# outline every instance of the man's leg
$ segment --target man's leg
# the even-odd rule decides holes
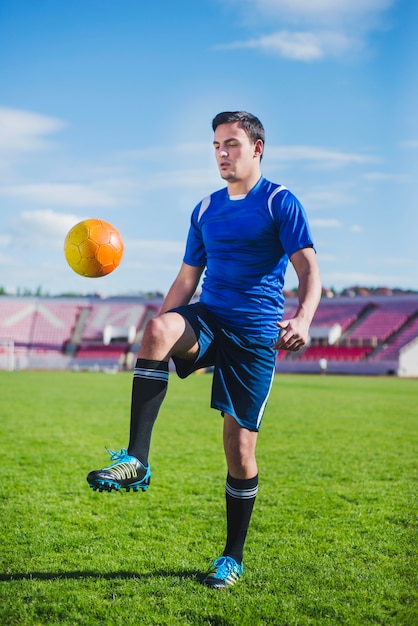
[[[224,555],[233,557],[238,563],[242,563],[243,549],[258,489],[258,473],[255,452],[258,433],[242,428],[231,415],[225,414],[224,419],[224,447],[228,469],[226,484],[227,537]]]
[[[148,454],[153,426],[166,393],[168,382],[168,361],[173,354],[185,359],[193,359],[198,351],[196,336],[190,324],[179,313],[171,312],[157,317],[148,322],[134,372],[132,392],[129,450],[122,449],[119,453],[111,453],[111,459],[116,462],[103,469],[90,472],[87,477],[88,484],[95,490],[104,491],[118,490],[124,487],[128,492],[131,488],[135,491],[148,489],[151,474],[148,462]]]
[[[134,372],[132,391],[130,430],[130,439],[128,449],[129,454],[137,458],[145,465],[147,464],[152,430],[160,408],[166,394],[168,383],[168,361],[173,354],[186,358],[194,358],[198,349],[195,335],[190,325],[180,314],[174,312],[165,314],[150,320],[145,331]]]
[[[255,452],[258,433],[242,428],[231,415],[225,413],[223,434],[224,446],[228,469],[226,484],[226,501],[227,537],[223,556],[214,561],[205,579],[201,582],[205,585],[214,588],[221,588],[231,586],[236,582],[243,571],[242,559],[244,545],[258,489],[258,473]]]

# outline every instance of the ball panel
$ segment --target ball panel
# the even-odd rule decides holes
[[[83,241],[78,245],[82,259],[95,259],[97,256],[101,248],[101,246],[93,240],[89,238],[89,239]]]
[[[104,274],[102,272],[103,268],[101,264],[97,259],[93,258],[82,258],[76,271],[83,276],[88,277],[99,277]]]
[[[84,241],[88,239],[89,235],[89,228],[83,221],[72,228],[69,232],[67,236],[70,242],[77,245]]]
[[[124,250],[123,245],[116,253],[114,258],[114,262],[115,268],[119,265],[122,259],[123,254]]]
[[[113,247],[116,251],[123,251],[123,244],[120,235],[117,231],[113,231],[110,233],[110,237],[109,242]]]
[[[112,231],[112,227],[107,226],[106,222],[101,222],[97,224],[90,227],[90,238],[94,241],[99,244],[106,244],[109,242],[111,233]]]
[[[103,276],[107,275],[114,271],[116,268],[115,264],[111,263],[113,264],[106,265],[102,265],[101,267],[101,271]]]
[[[111,245],[107,244],[108,245],[101,245],[98,250],[96,254],[96,259],[104,266],[110,265],[114,265],[115,254],[115,250]]]
[[[80,262],[81,258],[80,250],[79,250],[78,246],[75,245],[71,243],[70,243],[66,245],[65,249],[65,253],[66,259],[69,265],[72,267]]]

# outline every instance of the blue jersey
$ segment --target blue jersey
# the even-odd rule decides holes
[[[184,259],[185,263],[192,266],[206,266],[200,300],[218,319],[225,326],[247,335],[277,336],[278,331],[276,323],[282,319],[284,300],[283,291],[284,279],[289,257],[296,251],[306,247],[314,247],[304,209],[295,196],[283,186],[270,182],[262,177],[245,197],[229,198],[227,187],[217,191],[200,202],[193,210]]]

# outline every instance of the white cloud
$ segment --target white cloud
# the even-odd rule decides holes
[[[88,185],[79,183],[41,183],[37,184],[32,184],[10,185],[0,188],[0,196],[13,197],[33,203],[75,208],[88,207],[111,207],[118,206],[118,199],[110,194],[92,185]]]
[[[184,250],[185,246],[184,241],[166,240],[125,240],[124,268],[131,270],[144,272],[149,276],[156,271],[167,273],[167,281],[171,282],[179,268],[184,254]],[[162,289],[161,283],[157,288]],[[153,287],[156,288],[157,282]]]
[[[381,267],[383,266],[388,267],[409,267],[415,265],[411,259],[399,257],[385,257],[377,259],[373,257],[367,259],[368,266],[372,266]]]
[[[180,156],[178,155],[193,157],[206,157],[213,154],[213,149],[209,142],[186,142],[172,145],[151,146],[144,148],[122,151],[117,156],[123,160],[145,160],[147,161],[154,160],[160,163],[164,160],[171,160]]]
[[[331,254],[323,253],[320,250],[317,252],[318,260],[321,264],[324,263],[334,263],[338,260],[337,256]]]
[[[418,148],[418,140],[406,140],[401,142],[400,143],[400,147],[408,149],[414,149]]]
[[[299,145],[285,145],[277,147],[268,147],[266,151],[268,154],[269,159],[283,161],[308,161],[325,164],[328,167],[340,167],[355,164],[361,164],[375,162],[379,160],[376,156],[368,154],[346,152],[315,146]]]
[[[216,47],[220,49],[249,48],[258,49],[297,61],[317,61],[327,56],[339,56],[345,53],[347,50],[359,47],[359,43],[354,39],[341,32],[324,31],[312,32],[282,30],[275,33],[246,41],[234,42]]]
[[[56,236],[65,235],[72,226],[83,218],[73,214],[58,213],[50,209],[45,210],[25,211],[21,213],[20,219],[22,223],[23,227],[27,226],[32,230],[30,231],[36,230],[47,236]]]
[[[10,234],[8,233],[0,233],[0,249],[3,249],[8,246],[12,243],[12,238]],[[1,261],[1,256],[0,258],[0,263]]]
[[[297,23],[326,24],[340,24],[353,21],[357,23],[360,18],[367,22],[374,21],[376,16],[394,4],[395,0],[244,0],[245,3],[268,17],[275,17]],[[244,1],[239,0],[240,4]]]
[[[400,174],[396,173],[384,172],[371,172],[364,174],[363,178],[370,181],[387,181],[397,183],[405,183],[409,182],[410,178],[407,174],[400,173]]]
[[[313,62],[328,57],[338,57],[344,54],[362,49],[368,33],[380,26],[383,13],[397,0],[246,0],[230,0],[230,4],[237,7],[244,25],[250,28],[254,28],[254,22],[260,22],[269,28],[269,33],[258,37],[222,45],[217,48],[254,48],[296,61]]]
[[[45,137],[62,129],[65,125],[61,120],[29,111],[0,107],[0,151],[9,154],[15,152],[29,152],[43,150],[50,147],[51,143]]]
[[[325,218],[314,218],[310,220],[310,224],[314,227],[319,228],[338,228],[342,227],[342,223],[338,220],[334,218],[327,219]]]
[[[24,211],[17,216],[12,222],[7,237],[9,246],[18,248],[21,247],[33,249],[41,248],[44,249],[53,249],[62,248],[65,237],[70,228],[80,221],[85,217],[74,214],[66,213],[59,213],[50,209],[43,210]]]
[[[303,193],[303,203],[309,210],[314,209],[334,208],[338,206],[343,206],[352,202],[353,195],[351,190],[329,186],[328,188],[320,189],[314,189]]]
[[[219,176],[214,168],[207,169],[203,168],[193,168],[195,169],[173,170],[152,173],[140,181],[140,191],[159,189],[158,190],[179,188],[184,189],[193,189],[198,188],[201,192],[207,189],[213,191],[213,185],[219,185]]]
[[[146,251],[148,253],[150,250],[156,253],[162,252],[166,254],[178,254],[184,252],[185,243],[182,241],[156,240],[134,240],[132,241],[126,241],[126,247],[129,247],[131,249],[137,249]]]

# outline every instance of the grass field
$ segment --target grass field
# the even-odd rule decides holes
[[[314,376],[279,376],[275,380],[259,438],[258,453],[260,487],[246,548],[244,576],[234,588],[216,592],[198,584],[212,559],[221,553],[224,541],[224,485],[226,472],[221,443],[222,418],[208,407],[211,375],[196,375],[184,382],[171,375],[168,395],[155,427],[151,458],[153,478],[147,493],[92,493],[84,479],[88,471],[109,463],[105,445],[115,450],[127,445],[131,374],[35,372],[0,372],[0,443],[2,463],[0,490],[1,540],[0,625],[180,625],[232,626],[297,625],[417,625],[417,433],[418,381],[389,378]]]

